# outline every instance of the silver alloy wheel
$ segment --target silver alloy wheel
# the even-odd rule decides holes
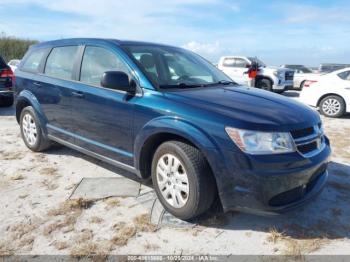
[[[333,116],[339,113],[341,109],[341,105],[339,101],[338,100],[333,98],[328,98],[330,99],[325,100],[322,105],[322,109],[327,115],[332,116]]]
[[[157,165],[156,170],[157,183],[160,191],[163,197],[171,206],[175,208],[179,208],[183,207],[187,203],[189,196],[189,186],[188,177],[184,166],[179,159],[175,156],[171,154],[166,154],[159,158]]]
[[[23,117],[22,123],[22,127],[23,133],[27,143],[31,146],[35,145],[35,144],[37,140],[37,128],[34,120],[32,116],[28,113],[26,113]]]

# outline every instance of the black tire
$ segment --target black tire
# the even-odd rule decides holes
[[[321,100],[319,104],[320,113],[328,117],[335,118],[337,118],[342,116],[345,114],[346,106],[344,99],[342,97],[334,95],[329,95],[331,96],[327,96]],[[335,104],[333,105],[338,105],[337,107],[333,107],[334,109],[333,111],[329,109],[327,111],[327,103],[331,103],[332,102]],[[335,113],[330,113],[333,112]]]
[[[45,150],[51,146],[51,144],[50,140],[45,137],[44,137],[40,123],[34,110],[32,106],[27,106],[21,111],[20,118],[20,125],[21,135],[24,142],[27,147],[31,150],[36,152],[40,152]],[[28,114],[31,116],[36,127],[36,139],[34,144],[30,144],[27,140],[27,139],[24,133],[23,122],[23,120],[26,114]]]
[[[263,79],[258,79],[256,85],[257,88],[262,89],[268,91],[272,91],[272,84],[270,80],[265,78],[261,78]]]
[[[14,98],[12,97],[0,97],[0,107],[10,107],[12,106],[14,102]]]
[[[216,187],[216,183],[209,166],[203,155],[197,148],[185,143],[177,141],[170,141],[164,143],[159,146],[154,155],[152,163],[152,179],[156,194],[166,210],[178,218],[185,220],[190,220],[206,212],[211,206],[217,194]],[[157,181],[157,165],[160,158],[167,154],[170,154],[176,157],[183,164],[187,174],[189,189],[188,199],[184,207],[176,208],[169,204],[162,194]]]

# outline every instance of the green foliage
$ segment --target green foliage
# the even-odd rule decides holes
[[[5,33],[0,33],[0,56],[2,56],[5,61],[8,62],[13,59],[22,59],[22,58],[30,46],[34,44],[38,43],[38,41],[18,38],[12,36],[8,36],[7,37]]]

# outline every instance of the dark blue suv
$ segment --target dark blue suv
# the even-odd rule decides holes
[[[327,163],[331,152],[328,138],[324,135],[321,121],[317,112],[293,100],[268,92],[237,85],[213,65],[194,53],[183,49],[160,44],[104,39],[69,39],[41,43],[30,48],[16,72],[15,92],[17,121],[20,125],[23,139],[28,148],[34,151],[44,151],[54,141],[132,172],[145,179],[152,178],[154,187],[160,201],[169,212],[182,219],[194,218],[209,209],[217,196],[224,210],[238,210],[263,214],[278,213],[302,204],[320,192],[327,180]]]

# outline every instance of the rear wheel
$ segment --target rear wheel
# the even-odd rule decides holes
[[[340,117],[345,113],[345,104],[344,99],[338,96],[330,95],[332,96],[328,96],[322,99],[319,105],[320,110],[322,114],[326,116],[335,118]]]
[[[267,91],[272,91],[272,84],[270,80],[265,78],[261,79],[258,79],[257,82],[256,87]]]
[[[152,163],[152,179],[155,190],[160,201],[168,212],[181,219],[188,220],[196,217],[208,210],[211,206],[216,196],[216,186],[214,178],[210,171],[210,167],[202,154],[197,148],[185,143],[177,141],[168,141],[159,146],[154,155]]]
[[[10,107],[12,106],[14,102],[14,98],[12,97],[0,97],[0,106],[3,107]]]
[[[48,148],[51,144],[49,140],[43,136],[42,130],[40,124],[40,123],[37,118],[36,114],[34,110],[31,106],[28,106],[23,109],[20,116],[20,123],[21,135],[23,140],[27,147],[33,151],[38,152],[43,151]]]

